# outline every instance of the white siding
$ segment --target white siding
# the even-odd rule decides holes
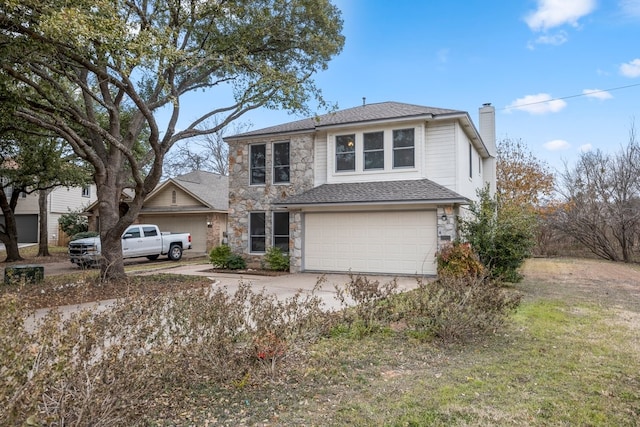
[[[62,215],[72,211],[76,211],[84,209],[97,200],[97,193],[95,185],[91,184],[89,191],[89,197],[82,196],[82,187],[63,188],[61,187],[55,189],[49,194],[48,201],[48,237],[50,244],[57,244],[59,231],[58,220]]]
[[[470,199],[477,199],[477,189],[482,188],[483,184],[482,175],[479,170],[478,163],[479,154],[466,135],[460,126],[456,124],[456,141],[458,180],[456,192]],[[472,157],[471,161],[472,169],[472,175],[469,174],[469,147],[471,146]]]
[[[314,186],[318,186],[327,183],[327,134],[322,134],[317,136],[314,142]]]
[[[328,183],[342,183],[405,180],[418,179],[425,177],[424,146],[424,122],[415,122],[397,123],[390,125],[371,127],[351,127],[329,132],[327,136],[326,173]],[[392,136],[393,130],[415,128],[415,164],[413,168],[393,168],[393,145]],[[365,171],[363,167],[363,133],[384,131],[385,166],[383,170],[377,170]],[[355,172],[336,172],[335,159],[335,136],[346,134],[355,134],[355,145],[356,161]]]
[[[456,186],[456,177],[458,164],[456,161],[456,127],[454,122],[431,122],[427,124],[426,133],[426,148],[425,152],[426,170],[426,178],[446,187],[453,191],[457,191]]]

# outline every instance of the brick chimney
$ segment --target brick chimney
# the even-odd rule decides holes
[[[479,133],[491,157],[483,159],[483,178],[485,182],[489,184],[490,193],[491,195],[495,194],[496,188],[496,158],[497,154],[496,143],[495,116],[495,108],[489,103],[484,103],[479,110]]]

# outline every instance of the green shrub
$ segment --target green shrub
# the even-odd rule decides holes
[[[501,206],[495,198],[490,196],[488,186],[479,192],[479,201],[470,203],[469,207],[472,217],[466,219],[462,218],[459,223],[461,233],[477,254],[483,265],[488,269],[489,275],[493,278],[510,282],[519,282],[522,278],[518,270],[527,258],[531,255],[531,251],[535,244],[535,230],[536,222],[531,213],[515,205],[509,205]]]
[[[232,253],[230,247],[227,245],[221,245],[216,247],[211,250],[209,256],[210,260],[215,268],[228,269],[235,270],[242,269],[246,269],[246,261],[240,255]]]
[[[231,254],[227,259],[227,266],[226,268],[233,270],[237,270],[246,269],[247,265],[245,259],[241,256],[237,254]]]
[[[263,259],[266,266],[269,270],[278,271],[288,271],[290,267],[290,260],[288,255],[283,253],[281,249],[272,245],[266,252]]]
[[[473,251],[470,245],[466,243],[455,242],[454,244],[446,246],[439,251],[437,255],[437,267],[439,276],[447,276],[458,277],[469,276],[478,277],[484,274],[485,269],[479,259],[477,254]]]
[[[59,225],[64,233],[69,236],[73,236],[79,233],[88,231],[88,221],[86,216],[81,214],[79,211],[69,211],[68,213],[62,214],[58,220]]]
[[[209,257],[214,267],[219,268],[228,268],[228,260],[232,253],[229,246],[224,244],[213,248],[210,252]]]

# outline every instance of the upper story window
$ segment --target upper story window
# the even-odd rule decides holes
[[[290,182],[290,143],[288,142],[273,143],[273,183],[286,183]]]
[[[356,157],[355,146],[355,134],[349,135],[340,135],[336,137],[336,171],[355,171],[355,161]]]
[[[371,133],[363,133],[363,140],[364,168],[365,170],[378,169],[384,169],[384,132],[375,132]]]
[[[177,203],[177,192],[174,190],[172,190],[171,197],[171,203],[172,205],[176,205]]]
[[[265,184],[266,174],[266,144],[255,144],[250,146],[250,184]]]
[[[404,129],[393,130],[393,168],[415,167],[415,143],[414,128]]]
[[[90,197],[90,186],[83,186],[82,189],[81,196],[84,197]]]

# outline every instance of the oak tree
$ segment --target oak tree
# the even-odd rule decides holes
[[[101,277],[107,280],[125,277],[120,235],[136,218],[146,197],[159,183],[165,154],[178,141],[219,131],[247,112],[259,107],[278,108],[307,114],[314,99],[320,107],[327,106],[312,79],[314,73],[326,68],[330,59],[341,51],[344,42],[340,12],[329,0],[234,0],[220,1],[174,0],[0,0],[0,74],[16,82],[14,96],[25,100],[17,113],[20,118],[50,131],[67,141],[77,155],[91,165],[97,190],[100,234],[104,260]],[[185,123],[179,122],[185,95],[207,90],[207,105],[195,120]],[[146,130],[148,151],[140,158],[134,151],[141,133]],[[132,196],[126,210],[119,210],[124,188],[129,188]],[[215,127],[205,128],[198,126],[213,116],[217,118]],[[134,111],[130,120],[123,120],[122,111]],[[158,119],[160,113],[168,115],[164,123]]]

